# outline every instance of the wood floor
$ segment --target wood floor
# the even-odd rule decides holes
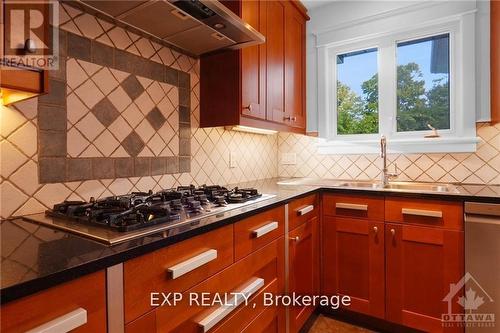
[[[321,315],[319,315],[316,319],[311,327],[307,333],[376,333],[375,331],[369,330],[364,328],[340,321]]]

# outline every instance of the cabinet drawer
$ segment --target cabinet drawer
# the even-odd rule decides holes
[[[278,287],[278,281],[274,280],[271,284],[262,289],[251,301],[248,305],[245,305],[237,311],[221,325],[213,330],[213,333],[230,333],[247,331],[248,332],[265,332],[265,325],[269,325],[272,323],[264,322],[260,322],[260,320],[267,320],[269,319],[260,317],[266,312],[266,308],[264,305],[264,294],[266,293],[279,294],[277,287]],[[257,326],[252,329],[247,329],[247,327],[253,324]],[[277,310],[277,307],[271,306],[270,308]],[[255,302],[255,308],[252,306]],[[258,324],[254,321],[259,321]],[[256,329],[260,327],[260,330]]]
[[[233,263],[233,225],[225,227],[203,234],[154,252],[128,261],[124,263],[125,313],[126,324],[150,310],[150,292],[183,292],[223,269]]]
[[[349,195],[325,194],[323,197],[323,214],[329,216],[351,217],[358,218],[367,218],[373,220],[384,220],[384,197],[379,198],[367,195]]]
[[[238,222],[234,226],[235,254],[235,260],[238,260],[244,257],[267,244],[273,240],[283,235],[284,235],[284,217],[285,211],[283,206],[281,206],[276,208],[269,210]]]
[[[182,300],[174,306],[164,306],[156,309],[156,327],[158,332],[169,332],[198,333],[206,331],[213,331],[234,320],[233,316],[245,307],[244,303],[221,313],[216,317],[213,312],[220,310],[218,306],[210,307],[203,306],[194,302],[189,303],[189,295],[207,293],[213,297],[217,292],[223,298],[225,293],[247,291],[251,293],[250,304],[254,303],[252,298],[259,297],[261,291],[268,289],[278,293],[283,292],[284,261],[284,238],[281,237],[253,253],[224,270],[187,291]],[[243,317],[238,319],[248,323],[260,313],[256,311],[249,311],[254,309],[245,310]]]
[[[319,201],[317,195],[312,195],[293,200],[289,204],[289,213],[288,211],[289,219],[289,230],[292,230],[305,222],[313,217],[318,215],[319,209]]]
[[[458,230],[463,230],[463,203],[458,201],[451,201],[399,198],[392,198],[388,197],[385,202],[386,210],[386,220],[390,222],[427,225],[432,226],[436,226]]]
[[[72,332],[106,332],[106,306],[105,273],[101,271],[77,279],[21,299],[6,304],[1,307],[1,332],[24,332],[37,328],[42,329],[43,325],[50,325],[54,327],[54,331],[65,332],[72,330]]]
[[[240,332],[245,333],[275,333],[284,332],[284,316],[285,318],[284,308],[281,307],[269,306],[256,318],[246,327]]]

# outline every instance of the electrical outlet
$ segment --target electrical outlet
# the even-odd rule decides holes
[[[297,164],[296,159],[296,153],[282,153],[281,158],[281,164],[284,165],[295,165]]]
[[[230,152],[229,155],[229,168],[236,168],[237,166],[237,156],[235,152]]]

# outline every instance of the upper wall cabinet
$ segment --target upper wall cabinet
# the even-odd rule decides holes
[[[299,1],[291,0],[285,1],[243,0],[222,2],[266,37],[266,43],[248,47],[241,50],[206,55],[201,57],[201,127],[232,126],[240,125],[273,130],[305,133],[305,24],[308,17],[305,9]]]
[[[491,31],[490,29],[491,37],[490,51],[491,75],[491,118],[492,122],[496,123],[500,122],[500,0],[495,0],[490,2],[490,11],[491,19],[490,17]]]

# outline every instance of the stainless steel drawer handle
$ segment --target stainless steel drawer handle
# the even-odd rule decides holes
[[[203,333],[207,332],[216,325],[247,299],[258,291],[265,283],[264,279],[260,278],[252,278],[248,283],[243,286],[240,290],[234,293],[235,296],[232,299],[228,300],[227,305],[220,306],[200,321],[198,323],[199,327],[201,328]],[[245,297],[241,296],[245,294]]]
[[[442,218],[443,214],[442,211],[421,210],[417,209],[401,208],[403,209],[401,211],[403,215],[412,215],[416,216],[433,217]]]
[[[83,308],[79,308],[66,314],[46,323],[41,325],[26,332],[27,333],[63,333],[71,331],[87,323],[87,311]]]
[[[302,208],[297,211],[298,216],[302,216],[314,210],[314,205],[310,205],[306,206]]]
[[[265,235],[278,228],[278,222],[276,221],[274,221],[267,224],[252,231],[252,234],[254,238],[258,238]]]
[[[179,263],[171,267],[167,268],[167,271],[170,275],[173,280],[202,266],[217,258],[217,250],[213,249],[210,249],[185,261]]]
[[[363,204],[359,204],[345,203],[338,202],[337,204],[336,202],[336,208],[339,209],[345,209],[361,211],[367,211],[368,209],[368,205]]]

